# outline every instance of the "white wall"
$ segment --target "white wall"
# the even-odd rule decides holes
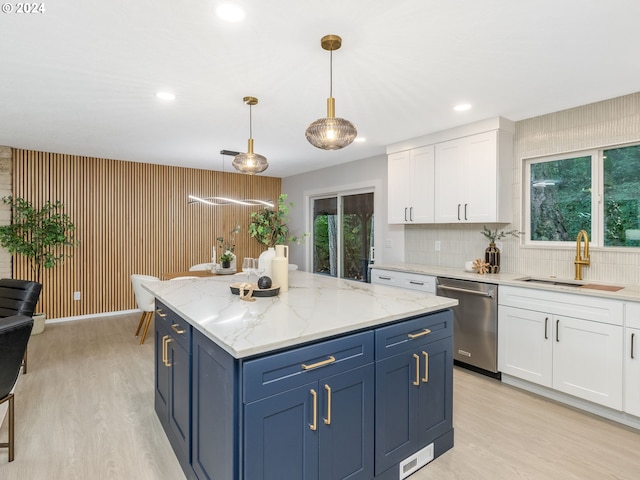
[[[309,196],[324,193],[336,193],[357,188],[374,188],[374,239],[376,263],[404,261],[404,228],[400,226],[391,226],[387,224],[387,164],[386,155],[382,155],[308,173],[282,178],[282,192],[288,194],[288,201],[294,202],[294,208],[290,208],[290,229],[293,235],[299,236],[305,232],[311,232],[311,221]],[[304,245],[290,245],[291,262],[298,264],[302,270],[311,270],[310,253],[311,237],[308,237]]]

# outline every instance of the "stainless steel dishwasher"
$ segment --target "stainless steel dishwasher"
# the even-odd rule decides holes
[[[454,315],[454,361],[475,367],[498,378],[500,376],[497,369],[497,337],[498,285],[465,280],[438,277],[436,284],[436,295],[445,297],[454,298],[459,301],[459,305],[452,308]]]

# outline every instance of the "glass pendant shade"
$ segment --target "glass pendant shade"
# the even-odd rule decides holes
[[[250,109],[250,137],[248,140],[248,149],[247,153],[241,153],[235,156],[232,162],[232,166],[241,173],[252,175],[260,173],[267,169],[269,165],[266,157],[253,152],[254,142],[252,136],[252,127],[251,106],[258,104],[258,99],[254,97],[244,97],[243,99],[244,103],[249,105]]]
[[[313,122],[307,127],[306,134],[307,140],[315,147],[326,150],[337,150],[347,146],[353,142],[357,135],[357,131],[354,125],[348,120],[341,118],[336,118],[333,114],[335,102],[333,98],[328,98],[328,114],[327,118],[322,118]]]
[[[340,48],[342,39],[336,35],[327,35],[321,39],[321,45],[323,49],[329,50],[331,55],[330,70],[330,96],[327,100],[327,117],[319,119],[311,123],[307,128],[305,134],[308,141],[315,147],[326,150],[335,150],[340,149],[349,145],[354,141],[357,135],[357,131],[354,125],[349,121],[345,119],[335,117],[335,100],[332,95],[332,52]]]
[[[253,152],[253,139],[250,138],[248,144],[248,153],[241,153],[234,157],[232,162],[232,166],[242,173],[251,175],[260,173],[267,169],[269,165],[266,157]]]

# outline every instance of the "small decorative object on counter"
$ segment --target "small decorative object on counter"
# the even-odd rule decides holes
[[[258,271],[262,274],[266,276],[272,276],[272,261],[275,256],[275,247],[268,247],[268,249],[260,254],[258,261]]]
[[[274,282],[280,285],[280,291],[284,292],[288,291],[288,267],[289,247],[285,245],[275,245],[276,255],[272,260],[272,273]]]
[[[499,273],[500,269],[500,249],[497,247],[495,242],[507,236],[513,236],[517,238],[524,232],[521,232],[516,229],[508,231],[498,230],[490,230],[484,225],[481,232],[490,242],[489,247],[486,248],[485,253],[485,261],[488,265],[488,273]]]
[[[489,263],[486,262],[479,258],[473,261],[473,267],[472,267],[475,272],[482,275],[488,272],[490,267]]]
[[[258,279],[258,280],[257,284],[259,289],[268,289],[272,287],[272,279],[267,276],[263,276]]]

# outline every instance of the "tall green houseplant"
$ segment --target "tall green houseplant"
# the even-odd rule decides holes
[[[275,245],[284,244],[288,239],[289,227],[287,226],[289,207],[293,205],[286,203],[287,194],[280,194],[278,200],[277,208],[265,207],[258,211],[251,213],[251,222],[248,229],[249,235],[255,239],[260,243],[268,247],[274,247]]]
[[[72,247],[78,245],[73,236],[75,227],[68,215],[63,212],[64,205],[59,201],[52,202],[48,201],[40,208],[34,207],[31,202],[22,198],[15,198],[8,196],[2,198],[2,204],[10,206],[12,215],[11,224],[0,226],[0,245],[5,248],[13,255],[22,255],[28,259],[34,280],[41,283],[43,269],[51,269],[69,255],[64,252],[64,247]]]

